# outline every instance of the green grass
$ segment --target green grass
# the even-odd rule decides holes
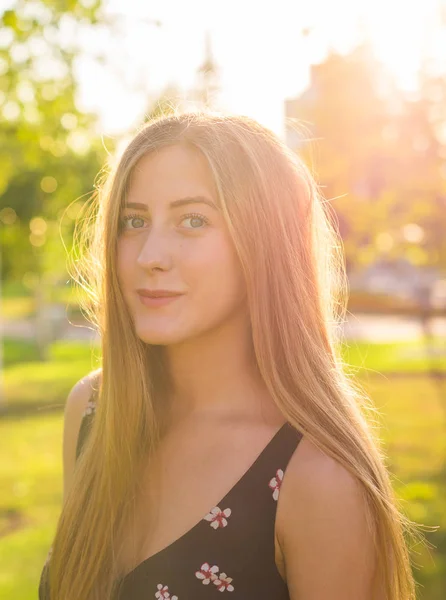
[[[4,530],[8,523],[4,516],[6,511],[11,515],[15,515],[18,526],[16,530],[0,538],[0,597],[15,600],[36,599],[39,576],[53,535],[61,504],[62,460],[61,454],[62,444],[62,414],[52,414],[38,420],[33,417],[12,421],[6,420],[0,421],[0,438],[2,442],[0,477],[0,508],[2,516],[0,520],[0,529]]]
[[[379,413],[379,436],[382,442],[396,495],[400,502],[400,507],[409,518],[421,524],[433,527],[439,527],[438,531],[424,531],[428,542],[434,548],[417,547],[414,562],[420,566],[415,570],[416,581],[423,585],[421,599],[426,600],[438,600],[446,598],[446,380],[440,383],[431,382],[427,377],[388,378],[384,376],[368,376],[361,380]]]
[[[11,339],[6,338],[3,342],[3,363],[6,368],[16,363],[24,362],[23,363],[38,361],[38,352],[37,347],[34,341],[30,341]]]
[[[0,598],[23,600],[36,598],[40,572],[53,536],[61,505],[62,485],[62,449],[63,409],[66,398],[73,383],[98,366],[88,344],[59,342],[51,345],[49,362],[38,362],[36,345],[30,343],[7,340],[4,353],[6,366],[3,376],[4,390],[9,410],[14,413],[18,408],[27,410],[23,418],[2,418],[0,425],[0,532],[10,525],[12,517],[18,528],[0,537]],[[48,412],[49,407],[59,408],[59,413]]]
[[[34,291],[28,289],[23,287],[16,287],[10,284],[3,287],[0,305],[0,314],[3,318],[12,319],[30,318],[35,315],[36,305]],[[81,297],[85,297],[85,291],[76,289],[74,286],[63,285],[51,286],[45,283],[46,293],[46,300],[51,303],[59,303],[72,312],[77,312],[79,309],[79,301]]]
[[[433,338],[427,345],[423,339],[382,343],[372,343],[353,341],[343,346],[343,357],[345,361],[361,371],[395,372],[411,374],[427,372],[432,368],[446,373],[446,338]]]
[[[32,359],[21,363],[16,359],[20,354],[20,347],[21,343],[8,341],[5,348],[5,364],[9,365],[4,372],[4,386],[7,405],[13,408],[28,406],[30,411],[43,409],[49,405],[62,407],[70,389],[77,380],[99,366],[95,357],[99,356],[99,351],[94,345],[90,345],[79,342],[59,342],[53,343],[50,349],[50,360],[43,362],[37,361],[37,351],[34,345],[29,343],[22,343],[22,352]]]
[[[51,348],[51,361],[39,363],[32,345],[8,342],[5,348],[4,388],[10,409],[26,409],[23,418],[7,416],[0,420],[0,529],[5,535],[0,535],[0,598],[23,600],[35,599],[40,572],[53,536],[60,511],[62,494],[62,439],[63,413],[45,410],[50,406],[63,407],[70,388],[81,377],[98,366],[89,346],[79,343],[56,343]],[[408,369],[406,351],[413,349],[410,344],[355,344],[344,350],[344,356],[360,376],[360,381],[373,400],[377,410],[374,425],[385,450],[388,466],[397,495],[404,511],[411,519],[429,526],[441,526],[439,531],[426,534],[434,549],[419,548],[415,560],[421,567],[416,572],[417,580],[423,585],[421,599],[426,600],[439,600],[445,597],[446,563],[446,479],[444,465],[446,454],[446,381],[434,382],[421,374],[422,363]],[[396,378],[386,374],[396,370],[407,375]],[[5,530],[13,524],[16,528],[5,534]]]

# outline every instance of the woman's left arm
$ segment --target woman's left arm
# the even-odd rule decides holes
[[[365,499],[361,492],[361,484],[350,472],[336,461],[323,453],[307,439],[303,439],[288,465],[280,492],[276,526],[278,538],[285,564],[287,583],[291,600],[376,600],[372,586],[375,568],[375,555],[372,534],[367,525]]]

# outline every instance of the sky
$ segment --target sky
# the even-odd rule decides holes
[[[435,33],[442,3],[446,26],[446,0],[277,0],[263,3],[257,0],[164,0],[153,3],[146,0],[104,0],[105,14],[114,17],[117,23],[112,31],[108,28],[82,29],[80,39],[84,51],[75,64],[79,85],[78,105],[82,109],[96,111],[100,116],[99,127],[102,134],[111,135],[126,131],[139,124],[142,116],[166,85],[175,84],[185,93],[195,85],[197,69],[204,59],[206,34],[210,36],[213,56],[219,70],[220,108],[254,117],[283,137],[284,131],[284,100],[302,92],[308,84],[310,65],[321,61],[331,48],[343,53],[366,36],[371,40],[378,56],[390,69],[403,87],[412,87],[422,52],[446,57],[446,32],[441,40]],[[91,54],[105,53],[107,65],[102,65],[91,59]],[[70,36],[70,23],[60,23],[61,36]]]
[[[222,108],[254,117],[280,135],[284,132],[283,99],[299,94],[308,85],[310,64],[322,61],[330,47],[345,52],[364,35],[369,36],[379,57],[386,63],[404,87],[412,86],[423,50],[446,55],[446,47],[440,48],[433,34],[433,23],[438,22],[440,0],[335,0],[306,0],[276,0],[264,3],[248,0],[166,0],[152,4],[144,0],[106,0],[107,14],[120,15],[121,41],[109,46],[110,57],[115,56],[120,70],[118,75],[105,72],[85,63],[80,71],[82,103],[100,111],[103,131],[111,133],[130,127],[140,116],[152,94],[161,91],[168,83],[175,83],[186,91],[195,84],[197,67],[203,62],[206,34],[210,35],[213,55],[220,72],[220,104]],[[150,19],[161,21],[161,26],[154,25]]]

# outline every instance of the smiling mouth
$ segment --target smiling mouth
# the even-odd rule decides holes
[[[165,305],[169,304],[182,296],[184,294],[167,295],[155,297],[156,296],[146,296],[139,294],[139,298],[142,304],[146,306],[155,308],[157,307],[161,307]]]

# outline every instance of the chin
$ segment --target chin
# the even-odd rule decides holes
[[[161,345],[165,346],[178,343],[183,341],[189,337],[173,329],[169,331],[145,327],[136,327],[136,334],[144,343],[154,345]]]
[[[156,333],[141,332],[141,333],[137,332],[138,337],[146,344],[155,345],[165,346],[173,344],[178,342],[179,340],[173,336],[160,333],[156,334]]]

